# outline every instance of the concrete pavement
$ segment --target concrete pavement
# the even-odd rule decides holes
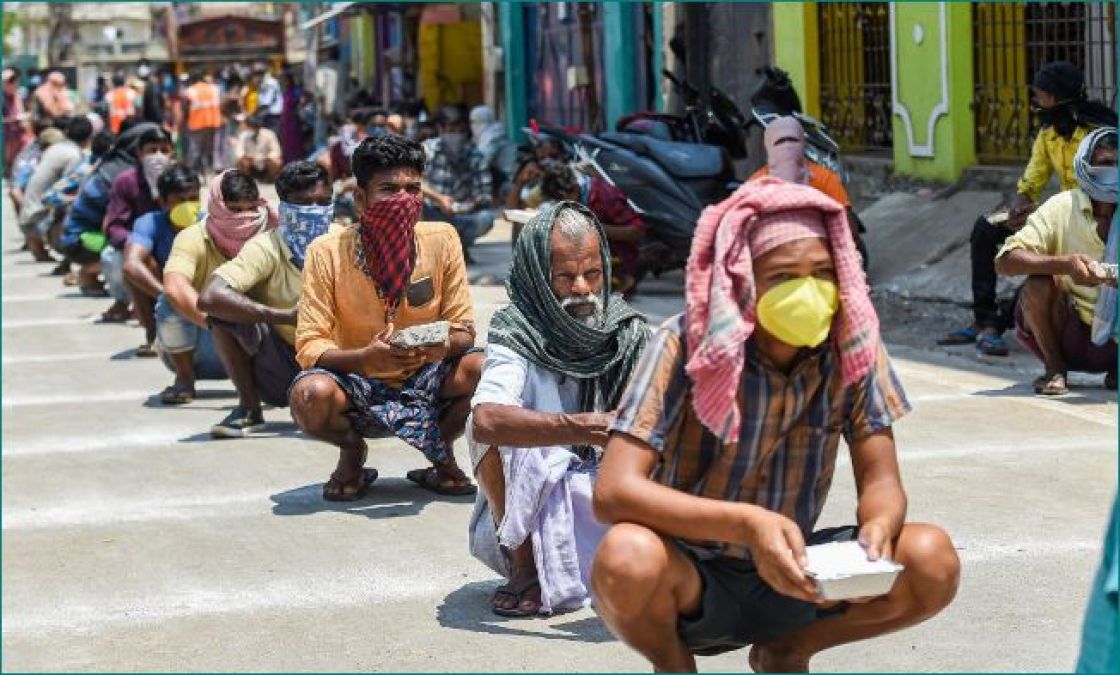
[[[332,448],[300,437],[284,409],[265,412],[271,429],[259,438],[212,442],[206,432],[235,403],[229,382],[200,383],[202,395],[193,405],[165,409],[151,397],[172,379],[157,360],[136,360],[131,351],[142,337],[139,327],[91,324],[109,301],[82,299],[17,251],[19,234],[5,200],[3,230],[3,670],[478,670],[585,671],[644,670],[645,663],[609,634],[589,609],[544,620],[504,620],[486,611],[487,598],[499,580],[466,553],[470,499],[438,499],[403,480],[404,471],[424,465],[421,455],[392,439],[371,442],[370,461],[382,474],[368,500],[349,505],[325,504],[318,495],[335,459]],[[1116,396],[1087,387],[1062,400],[1036,400],[1016,374],[914,349],[891,350],[916,411],[896,428],[912,519],[940,523],[953,535],[965,567],[959,598],[943,615],[915,629],[820,655],[814,668],[841,671],[1062,670],[1072,668],[1086,591],[1098,558],[1107,509],[1116,489]],[[500,231],[479,244],[472,288],[482,322],[506,299],[500,281],[510,248]],[[821,526],[852,522],[855,504],[849,464],[843,452]],[[679,275],[648,285],[637,305],[658,319],[680,306]],[[746,670],[745,651],[700,660],[703,670]]]

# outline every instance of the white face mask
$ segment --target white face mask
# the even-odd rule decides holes
[[[158,178],[171,163],[171,156],[168,154],[158,152],[149,154],[142,158],[141,163],[141,168],[144,178],[148,185],[153,199],[158,198]]]

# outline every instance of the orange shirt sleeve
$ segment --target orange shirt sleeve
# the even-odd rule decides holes
[[[315,242],[308,249],[303,272],[303,286],[299,303],[295,342],[297,363],[304,369],[316,366],[322,354],[329,350],[339,348],[333,338],[337,313],[334,298],[334,276],[327,250]]]
[[[444,265],[441,294],[441,319],[451,322],[474,323],[473,303],[469,289],[469,280],[461,247],[456,237],[448,236],[444,241]]]
[[[815,164],[811,164],[811,180],[812,186],[827,195],[847,208],[851,208],[851,202],[848,194],[842,182],[837,174],[825,167]]]

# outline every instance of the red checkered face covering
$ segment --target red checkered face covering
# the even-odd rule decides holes
[[[414,232],[422,211],[422,197],[402,191],[391,197],[374,202],[360,215],[358,228],[357,265],[375,282],[379,294],[385,304],[387,321],[393,319],[407,288],[414,264],[415,241]]]

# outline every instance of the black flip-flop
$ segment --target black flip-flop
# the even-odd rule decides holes
[[[432,466],[422,469],[415,469],[406,473],[406,478],[418,486],[438,494],[448,496],[460,496],[473,495],[477,493],[477,487],[472,483],[457,483],[446,487],[439,479],[439,471],[437,467]],[[434,481],[429,478],[434,473],[436,477]]]
[[[165,388],[160,394],[160,400],[163,405],[181,405],[191,403],[194,399],[196,394],[193,388],[180,385],[172,385]]]
[[[370,487],[378,478],[378,471],[374,468],[363,468],[362,481],[360,487],[356,490],[350,493],[345,491],[346,486],[342,486],[337,492],[331,492],[327,490],[331,484],[330,479],[323,487],[322,497],[325,501],[338,502],[350,502],[364,499]]]
[[[495,593],[500,591],[512,597],[516,600],[516,605],[512,608],[500,608],[492,605],[492,612],[499,616],[511,618],[525,618],[534,617],[539,614],[541,604],[538,600],[536,609],[532,610],[526,610],[521,607],[526,592],[534,587],[540,588],[539,578],[534,578],[516,588],[509,584],[504,585],[496,589]]]

